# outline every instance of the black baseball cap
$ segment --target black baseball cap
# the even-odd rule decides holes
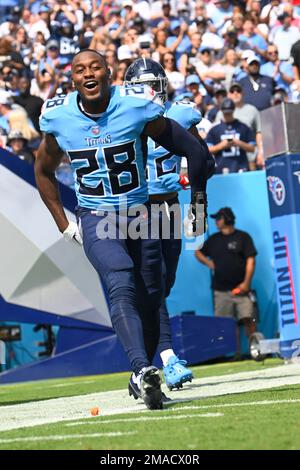
[[[233,112],[235,109],[235,104],[233,100],[229,98],[225,98],[222,103],[221,106],[221,110],[224,112]]]
[[[227,207],[225,207],[218,210],[215,214],[211,214],[210,217],[217,220],[223,218],[228,221],[230,221],[233,225],[235,221],[235,216],[231,208]]]

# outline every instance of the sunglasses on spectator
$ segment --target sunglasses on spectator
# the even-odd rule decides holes
[[[174,62],[175,61],[174,58],[166,58],[165,57],[164,62]]]

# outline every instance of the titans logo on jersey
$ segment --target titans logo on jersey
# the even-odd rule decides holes
[[[74,92],[64,97],[56,97],[45,102],[40,120],[40,127],[43,132],[54,135],[60,147],[69,157],[76,176],[75,188],[79,206],[94,209],[115,210],[126,205],[131,206],[144,203],[148,197],[148,190],[145,175],[145,166],[147,154],[146,140],[141,135],[146,124],[163,114],[164,110],[162,103],[149,86],[122,87],[114,86],[111,89],[111,97],[109,105],[105,112],[95,119],[90,118],[80,110],[78,102],[78,93]]]
[[[165,149],[157,144],[152,139],[148,138],[148,153],[147,176],[149,194],[161,194],[166,193],[166,190],[159,179],[159,177],[169,173],[180,173],[181,157],[170,153]],[[176,102],[165,112],[165,116],[178,122],[183,128],[188,129],[200,122],[202,118],[201,114],[195,107],[193,103],[184,101],[180,102]]]

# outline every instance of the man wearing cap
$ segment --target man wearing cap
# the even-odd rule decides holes
[[[260,167],[264,165],[263,152],[260,114],[256,107],[250,104],[244,103],[243,95],[243,91],[240,82],[233,82],[230,87],[228,94],[228,98],[232,99],[235,105],[234,118],[237,119],[249,127],[253,132],[255,136],[256,140],[257,149],[257,153],[247,153],[249,164],[250,170],[256,169],[255,159]],[[217,113],[215,120],[216,124],[217,123],[221,122],[223,118],[223,114],[221,110]]]
[[[199,89],[201,82],[201,81],[198,75],[197,74],[193,74],[186,77],[186,86],[187,90],[193,94],[193,101],[195,101],[195,100],[199,94],[202,96],[199,90]]]
[[[239,36],[238,35],[238,31],[232,24],[227,27],[227,28],[223,34],[224,38],[224,47],[222,53],[223,57],[224,56],[226,51],[230,49],[234,49],[239,56],[243,51],[248,50],[252,47],[245,40],[241,40]]]
[[[14,154],[18,156],[21,160],[24,160],[31,164],[34,163],[34,156],[30,149],[28,147],[28,141],[20,131],[11,131],[8,136],[7,144],[8,150],[9,150]]]
[[[245,103],[251,104],[256,107],[259,111],[263,110],[271,106],[271,102],[274,92],[276,84],[273,78],[260,74],[260,59],[257,55],[252,55],[247,59],[248,71],[247,76],[238,81],[242,87],[244,95],[244,99]]]
[[[257,253],[255,246],[251,237],[248,233],[235,228],[235,216],[231,208],[225,207],[220,209],[217,213],[210,215],[215,219],[218,232],[212,235],[207,239],[202,248],[195,252],[197,260],[208,267],[212,272],[212,288],[214,292],[214,305],[215,315],[221,317],[234,317],[241,324],[245,325],[245,331],[248,338],[257,330],[254,321],[254,306],[249,297],[250,288],[255,268],[255,257]],[[239,330],[237,327],[237,337],[239,340]],[[238,340],[238,354],[240,351],[240,346]]]
[[[211,128],[206,139],[207,144],[211,153],[213,153],[216,159],[216,174],[234,172],[240,172],[247,171],[249,168],[247,156],[247,152],[255,152],[255,138],[251,129],[240,121],[234,118],[235,105],[232,99],[226,98],[222,103],[221,108],[223,115],[223,122]]]
[[[51,8],[46,5],[41,5],[37,8],[38,18],[33,24],[32,23],[28,32],[29,37],[34,40],[35,39],[38,32],[42,32],[44,36],[45,40],[48,40],[50,36],[50,18]]]
[[[214,51],[207,45],[202,45],[199,50],[200,56],[200,61],[196,65],[197,72],[203,82],[205,79],[209,79],[217,81],[224,80],[225,78],[225,74],[222,65],[214,62]]]
[[[286,11],[277,17],[281,24],[280,26],[275,26],[271,31],[269,35],[269,42],[275,45],[278,49],[279,59],[287,61],[290,59],[292,45],[297,42],[300,38],[300,33],[298,27],[292,25],[292,15]]]
[[[214,105],[208,111],[206,115],[207,119],[211,122],[213,123],[216,119],[216,115],[221,112],[221,105],[223,101],[226,97],[227,95],[227,91],[224,85],[220,83],[216,83],[213,88],[213,101]]]

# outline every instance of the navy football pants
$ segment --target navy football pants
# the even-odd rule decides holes
[[[163,270],[165,287],[164,294],[165,299],[169,296],[171,290],[175,282],[177,269],[182,245],[181,240],[176,233],[175,226],[179,227],[181,230],[181,218],[180,209],[175,212],[171,210],[173,204],[178,204],[178,208],[180,208],[178,198],[175,198],[164,202],[166,211],[169,215],[169,223],[170,235],[168,238],[164,238],[161,225],[162,213],[160,213],[160,235],[163,264]],[[172,342],[170,322],[165,300],[161,303],[160,312],[160,335],[158,349],[158,354],[167,349],[172,349]]]
[[[82,228],[84,249],[87,257],[99,275],[109,296],[111,320],[114,329],[128,356],[133,371],[137,374],[141,368],[151,365],[159,340],[159,309],[161,304],[163,284],[162,279],[162,264],[160,240],[150,239],[100,239],[97,225],[107,214],[103,216],[94,215],[89,211],[79,209],[78,214]],[[126,227],[137,218],[123,215],[117,218],[115,226],[118,235],[122,225]],[[143,223],[150,227],[150,216]]]

